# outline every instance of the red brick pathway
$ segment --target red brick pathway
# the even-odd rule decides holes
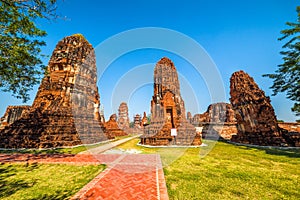
[[[159,199],[163,200],[168,199],[168,195],[161,163],[160,156],[152,154],[144,155],[146,154],[98,154],[94,155],[88,154],[79,154],[75,155],[69,154],[41,154],[37,155],[29,154],[0,154],[0,163],[23,162],[53,163],[88,164],[107,164],[108,166],[106,170],[100,174],[75,195],[72,199],[109,199],[113,200],[117,199],[119,200],[144,199],[142,200],[151,199]]]

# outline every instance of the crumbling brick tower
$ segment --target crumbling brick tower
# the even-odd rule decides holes
[[[99,109],[100,103],[98,91],[96,84],[97,79],[95,55],[92,45],[80,34],[76,34],[65,38],[58,42],[48,64],[48,72],[43,79],[39,88],[37,95],[29,112],[0,132],[0,147],[5,148],[45,148],[63,146],[72,146],[85,143],[93,143],[102,141],[107,139],[103,125],[100,120]]]
[[[232,74],[230,81],[230,100],[236,117],[238,129],[238,134],[232,137],[232,141],[237,142],[249,144],[261,145],[266,146],[283,146],[287,145],[287,144],[283,136],[282,131],[278,126],[276,116],[273,108],[270,102],[270,98],[265,96],[265,93],[258,86],[255,82],[253,78],[243,71],[239,71]]]
[[[154,72],[154,94],[152,98],[151,105],[151,124],[145,127],[143,136],[141,138],[141,143],[149,145],[168,145],[172,144],[183,145],[197,145],[201,144],[201,139],[196,134],[195,128],[187,121],[185,109],[184,102],[180,94],[180,89],[178,77],[176,69],[172,61],[168,58],[164,57],[157,63]],[[176,140],[171,134],[171,129],[173,128],[177,129],[177,133]]]

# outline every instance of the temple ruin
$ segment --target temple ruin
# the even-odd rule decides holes
[[[28,112],[29,112],[30,106],[26,105],[22,106],[8,106],[3,117],[0,120],[0,129],[4,129],[7,126],[13,123],[19,119],[23,116]]]
[[[264,91],[261,90],[255,82],[253,78],[246,73],[242,71],[237,72],[233,73],[230,79],[230,100],[236,117],[238,130],[238,134],[232,138],[232,141],[242,143],[259,145],[268,146],[288,146],[287,142],[283,136],[282,129],[279,128],[274,110],[270,102],[270,98],[265,95]]]
[[[215,103],[208,106],[207,111],[202,114],[196,114],[192,119],[190,116],[191,123],[195,123],[195,124],[203,122],[205,123],[210,122],[217,123],[221,123],[232,122],[232,123],[236,121],[233,109],[232,108],[231,104],[225,103]]]
[[[43,79],[41,83],[34,101],[29,111],[21,115],[21,117],[0,131],[0,148],[46,148],[64,146],[71,146],[88,143],[96,143],[107,139],[107,133],[100,119],[99,109],[100,103],[100,98],[96,84],[97,80],[95,54],[92,46],[80,33],[64,38],[57,44],[48,64],[48,72]]]
[[[119,107],[118,112],[118,125],[120,129],[125,130],[129,129],[130,120],[129,119],[128,108],[127,103],[123,102],[122,102]]]
[[[119,136],[124,136],[128,134],[124,131],[125,130],[120,129],[118,124],[117,121],[117,116],[116,114],[112,114],[110,117],[109,121],[106,122],[105,125],[106,130],[110,133],[107,134],[109,134],[109,138],[113,138]]]
[[[141,144],[157,146],[160,145],[201,145],[201,139],[200,135],[196,133],[195,127],[187,121],[184,103],[180,93],[180,89],[178,77],[176,69],[172,61],[164,56],[156,65],[154,71],[154,94],[151,101],[151,124],[144,128],[144,133],[141,137]],[[172,130],[172,136],[171,133],[171,128]]]
[[[225,103],[215,103],[208,106],[207,111],[201,114],[195,114],[193,118],[191,118],[191,122],[195,127],[199,127],[202,128],[202,137],[208,139],[217,139],[222,138],[220,139],[230,140],[232,136],[237,134],[236,120],[235,117],[231,104]]]

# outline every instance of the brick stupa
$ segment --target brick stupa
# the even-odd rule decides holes
[[[154,94],[152,98],[151,105],[151,124],[145,127],[144,132],[141,138],[141,144],[157,146],[160,145],[201,145],[201,140],[200,135],[196,135],[196,131],[193,125],[189,124],[186,118],[185,105],[180,93],[180,89],[177,71],[172,61],[168,58],[164,57],[157,63],[154,72]],[[177,129],[177,136],[175,137],[171,136],[171,129]]]
[[[96,84],[97,79],[95,55],[92,45],[80,34],[76,34],[65,38],[58,42],[48,64],[48,72],[43,79],[39,88],[33,104],[29,111],[16,121],[0,131],[0,148],[46,148],[64,146],[71,146],[88,143],[95,143],[107,139],[106,133],[100,120],[99,109],[100,103],[98,91]]]

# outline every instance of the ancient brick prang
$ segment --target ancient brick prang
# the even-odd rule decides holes
[[[127,103],[123,102],[122,102],[119,107],[118,112],[118,125],[120,129],[125,130],[129,129],[129,125],[130,121],[129,119],[128,108]]]
[[[112,114],[110,117],[109,121],[106,122],[105,125],[106,130],[109,132],[109,138],[113,138],[117,136],[124,136],[128,134],[123,130],[119,128],[117,121],[117,116],[116,114]]]
[[[180,90],[178,77],[176,69],[173,63],[170,59],[166,58],[162,58],[156,65],[154,71],[154,94],[152,98],[151,105],[151,124],[144,129],[144,134],[141,138],[141,143],[149,145],[168,145],[172,144],[183,145],[197,145],[201,144],[201,140],[200,135],[196,135],[196,131],[194,127],[187,121],[185,109],[184,102],[180,94]],[[176,129],[177,133],[176,140],[171,134],[171,129]]]
[[[98,91],[96,84],[97,80],[95,56],[93,47],[89,43],[82,35],[76,34],[65,38],[58,42],[48,64],[48,72],[43,79],[39,88],[37,95],[29,112],[0,132],[0,148],[45,148],[63,146],[72,146],[85,143],[93,143],[108,139],[107,138],[102,122],[99,119],[99,109],[100,103]]]
[[[286,141],[283,137],[281,129],[278,126],[276,116],[273,108],[270,102],[270,98],[265,96],[265,94],[248,74],[242,71],[239,71],[232,74],[230,81],[230,93],[231,97],[230,100],[232,105],[235,112],[238,128],[238,134],[232,138],[232,141],[237,142],[249,144],[268,146],[284,146],[288,145]]]

